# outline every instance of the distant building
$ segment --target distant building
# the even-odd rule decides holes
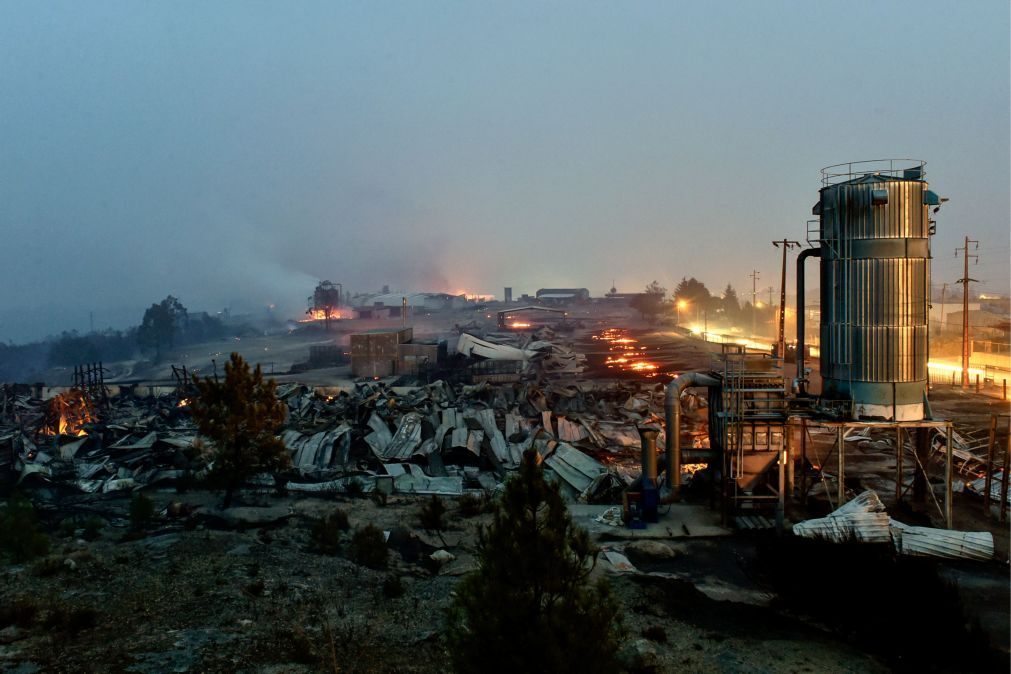
[[[1008,319],[997,314],[982,310],[970,310],[968,314],[969,332],[971,336],[997,336],[1001,331],[1001,326],[1007,325]],[[945,332],[962,332],[963,311],[946,313]]]
[[[554,325],[566,320],[566,312],[560,309],[556,309],[540,306],[526,306],[497,312],[497,320],[499,329],[518,330],[526,330],[535,329],[547,325]]]
[[[453,295],[445,293],[388,293],[368,297],[354,308],[357,317],[362,319],[373,318],[400,317],[405,298],[409,309],[415,312],[420,310],[428,312],[449,310],[467,307],[466,297],[462,295]]]
[[[1005,319],[1003,322],[993,325],[991,334],[989,339],[971,339],[971,345],[970,366],[984,368],[989,371],[995,369],[1004,371],[1003,377],[1011,370],[1011,323]],[[998,373],[993,373],[995,380]]]
[[[543,304],[550,304],[559,305],[588,302],[590,298],[590,294],[587,288],[547,288],[536,291],[536,299]]]
[[[376,329],[350,335],[352,375],[359,377],[384,377],[398,375],[417,375],[429,368],[435,367],[446,358],[447,346],[445,341],[414,341],[412,327]]]
[[[635,299],[646,295],[646,293],[621,293],[612,288],[612,291],[605,295],[605,300],[611,303],[620,304],[631,304]]]
[[[1005,316],[1011,315],[1011,297],[989,294],[980,294],[978,299],[980,308],[985,311]]]

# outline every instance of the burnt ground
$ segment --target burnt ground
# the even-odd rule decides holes
[[[160,514],[148,524],[143,538],[130,534],[127,498],[91,497],[86,510],[104,522],[96,541],[83,541],[83,529],[55,531],[53,554],[36,562],[3,568],[0,578],[0,661],[5,671],[128,672],[204,671],[291,672],[440,672],[446,669],[442,615],[460,575],[475,567],[476,527],[490,516],[463,517],[450,501],[446,531],[440,534],[419,528],[420,497],[390,497],[385,506],[369,499],[335,500],[246,495],[245,525],[210,512],[173,518],[167,514],[215,504],[219,496],[203,492],[180,494],[167,491],[152,493]],[[896,667],[895,655],[868,648],[801,603],[780,599],[777,584],[760,552],[766,538],[742,537],[664,541],[669,556],[625,550],[640,573],[611,573],[602,562],[594,574],[608,576],[623,608],[627,644],[647,652],[657,671],[866,672]],[[347,512],[352,530],[370,523],[391,532],[388,569],[374,570],[351,561],[347,537],[337,555],[315,551],[309,530],[317,517],[338,508]],[[975,564],[972,568],[948,567],[970,594],[993,592],[980,570],[993,576],[1005,570]],[[441,567],[428,561],[429,551],[446,549],[456,558]],[[893,608],[897,617],[912,629],[924,618]],[[384,582],[398,578],[404,594],[384,590]]]
[[[131,535],[125,496],[86,496],[60,500],[41,493],[54,507],[43,512],[55,545],[48,558],[0,569],[0,668],[9,671],[58,671],[439,672],[447,670],[442,616],[460,576],[475,566],[476,528],[488,515],[465,519],[450,506],[448,531],[440,535],[422,530],[416,521],[422,500],[394,495],[384,506],[368,500],[297,499],[248,494],[244,497],[267,522],[241,525],[208,515],[168,516],[170,502],[209,509],[219,502],[220,496],[203,492],[151,491],[159,514],[141,537]],[[623,608],[627,645],[646,652],[660,671],[862,672],[909,669],[908,662],[886,644],[852,630],[870,613],[885,615],[891,622],[880,629],[901,638],[936,620],[937,615],[883,590],[869,596],[870,583],[833,583],[833,578],[862,578],[875,572],[859,558],[832,569],[823,557],[793,556],[770,564],[763,538],[740,536],[663,542],[674,555],[658,559],[627,551],[640,573],[607,574]],[[957,529],[994,531],[999,561],[992,564],[930,563],[931,572],[957,587],[958,601],[939,610],[964,616],[962,627],[982,633],[1006,657],[1008,641],[1007,527],[985,516],[974,499],[958,493],[955,512]],[[347,511],[352,529],[372,523],[391,534],[388,569],[376,571],[349,560],[348,533],[337,555],[315,551],[309,534],[316,516],[339,508]],[[674,370],[706,369],[709,355],[689,341],[632,327],[638,339]],[[960,391],[931,391],[935,414],[985,426],[991,412],[1008,408]],[[987,660],[978,641],[947,638],[928,643],[912,638],[908,647],[925,651],[963,647],[961,666],[951,667],[942,659],[917,669],[1007,671],[1006,660]],[[866,446],[848,453],[849,473],[888,498],[889,453]],[[83,521],[96,515],[103,523],[96,540],[84,541]],[[440,567],[426,560],[430,550],[447,549],[456,559]],[[929,507],[915,504],[902,518],[930,522]],[[929,601],[945,594],[942,585],[922,585],[922,593]],[[787,583],[769,567],[789,569]],[[400,581],[402,596],[387,584],[393,577]],[[832,616],[848,606],[845,624]],[[75,525],[63,524],[69,513],[78,518]]]

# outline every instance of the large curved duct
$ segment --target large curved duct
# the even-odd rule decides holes
[[[687,372],[678,376],[668,384],[665,390],[665,410],[666,434],[665,469],[672,496],[676,496],[681,486],[681,444],[680,433],[681,417],[680,396],[688,387],[706,387],[721,386],[721,381],[712,375],[701,372]],[[647,465],[644,459],[643,466]]]
[[[804,394],[806,381],[804,369],[805,365],[805,271],[804,264],[808,257],[821,257],[821,248],[810,248],[802,251],[797,258],[797,316],[796,320],[797,330],[796,362],[797,368],[798,393]]]

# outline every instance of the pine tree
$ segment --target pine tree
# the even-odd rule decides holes
[[[598,555],[585,530],[574,526],[556,484],[545,482],[534,452],[526,452],[519,475],[508,481],[500,501],[496,504],[492,523],[480,533],[478,570],[461,580],[450,614],[448,635],[453,665],[458,672],[579,672],[583,674],[616,671],[615,655],[621,627],[618,606],[604,580],[592,585],[587,580]]]
[[[137,334],[141,346],[155,349],[155,361],[159,362],[161,357],[162,345],[173,348],[176,331],[185,325],[188,319],[187,309],[176,298],[170,295],[159,304],[153,304],[146,310]]]
[[[249,366],[239,354],[233,352],[225,368],[225,376],[222,382],[210,377],[203,379],[193,376],[199,392],[191,407],[200,433],[213,443],[213,469],[209,478],[225,490],[223,507],[229,507],[235,490],[249,477],[262,472],[276,473],[290,466],[290,457],[283,443],[276,435],[284,421],[284,404],[275,396],[276,384],[272,379],[265,382],[259,364],[251,373]]]

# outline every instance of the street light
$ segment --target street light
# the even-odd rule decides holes
[[[680,316],[681,310],[687,308],[688,302],[682,299],[681,299],[676,302],[677,312],[677,325],[680,325]]]

